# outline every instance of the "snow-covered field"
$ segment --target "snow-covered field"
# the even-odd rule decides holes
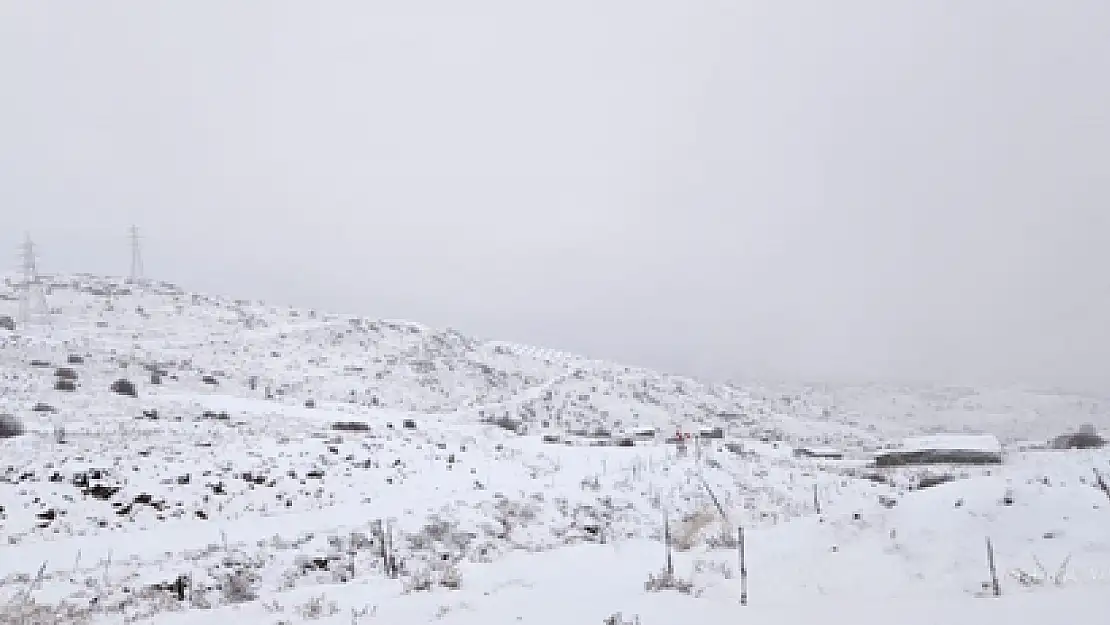
[[[0,623],[406,623],[600,625],[605,622],[681,623],[1105,623],[1110,612],[1110,496],[1095,484],[1099,474],[1110,478],[1110,450],[1042,451],[1024,446],[1089,423],[1104,432],[1110,424],[1110,401],[1012,390],[763,388],[718,385],[395,321],[381,321],[195,295],[168,284],[135,286],[99,277],[50,278],[49,317],[0,333],[0,410],[25,423],[26,434],[0,440]],[[991,433],[1005,445],[1005,465],[878,469],[866,466],[871,454],[912,435]],[[748,605],[742,606],[736,534],[745,528]],[[993,545],[1002,597],[988,597],[987,538]],[[665,567],[667,532],[673,546],[673,583],[647,588]],[[17,316],[16,290],[0,285],[0,315]],[[840,449],[842,460],[799,457],[800,447]],[[684,446],[667,441],[679,430],[696,436]],[[135,395],[110,390],[119,379],[133,383]]]

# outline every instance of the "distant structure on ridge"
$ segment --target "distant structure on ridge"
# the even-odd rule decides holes
[[[140,235],[137,227],[132,226],[130,230],[131,252],[131,262],[130,281],[134,283],[140,282],[143,278],[143,266]]]
[[[24,323],[29,323],[37,317],[48,313],[45,292],[38,270],[35,244],[28,233],[25,237],[21,253],[23,277],[20,300],[19,313],[20,320]]]

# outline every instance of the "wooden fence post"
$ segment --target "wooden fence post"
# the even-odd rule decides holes
[[[669,515],[665,515],[665,544],[666,554],[665,569],[668,576],[673,575],[673,565],[671,547],[671,541],[669,527]]]
[[[745,547],[745,539],[743,526],[738,527],[738,551],[740,571],[741,587],[741,605],[746,607],[748,598],[747,581],[747,573]]]
[[[1110,499],[1110,486],[1104,478],[1097,468],[1093,468],[1096,480],[1096,484],[1104,493]]]
[[[991,577],[991,583],[992,593],[994,597],[999,597],[1001,594],[1001,590],[996,568],[994,551],[991,539],[987,537],[986,541],[988,566]]]

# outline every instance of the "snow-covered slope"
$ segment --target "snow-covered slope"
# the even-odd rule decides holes
[[[1075,622],[1100,622],[1110,604],[1110,497],[1096,486],[1096,475],[1110,475],[1108,452],[1021,452],[1013,444],[1091,423],[1106,430],[1110,406],[1098,399],[1011,391],[767,388],[714,384],[396,321],[368,319],[202,296],[165,284],[132,285],[108,278],[73,276],[48,278],[50,315],[0,334],[0,410],[25,423],[27,433],[0,442],[0,622],[16,622],[18,610],[52,622],[196,622],[214,618],[263,623],[599,623],[617,612],[645,623],[732,622],[750,614],[778,622],[828,621],[881,622],[980,622],[984,619],[1037,623],[1080,605]],[[991,433],[1008,446],[1005,466],[878,470],[865,466],[870,453],[909,436],[936,432]],[[663,568],[665,524],[675,545],[674,572],[685,591],[644,587]],[[745,528],[751,604],[741,608],[735,536],[738,525]],[[990,536],[1002,578],[1003,599],[981,599]],[[836,447],[847,455],[840,461],[800,457],[793,452],[801,446]],[[0,315],[18,316],[14,290],[0,287]],[[680,446],[665,440],[678,431],[711,435]],[[134,394],[109,390],[120,379],[134,384]],[[391,574],[382,553],[393,554],[397,569]]]

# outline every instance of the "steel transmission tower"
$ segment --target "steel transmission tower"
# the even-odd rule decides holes
[[[23,281],[20,302],[20,318],[23,323],[29,323],[37,314],[45,314],[47,310],[45,294],[38,271],[35,244],[28,233],[23,243],[21,257],[22,261]]]
[[[142,280],[144,271],[143,266],[141,248],[141,238],[137,227],[132,226],[130,230],[131,250],[131,269],[130,276],[131,282],[136,283]]]

